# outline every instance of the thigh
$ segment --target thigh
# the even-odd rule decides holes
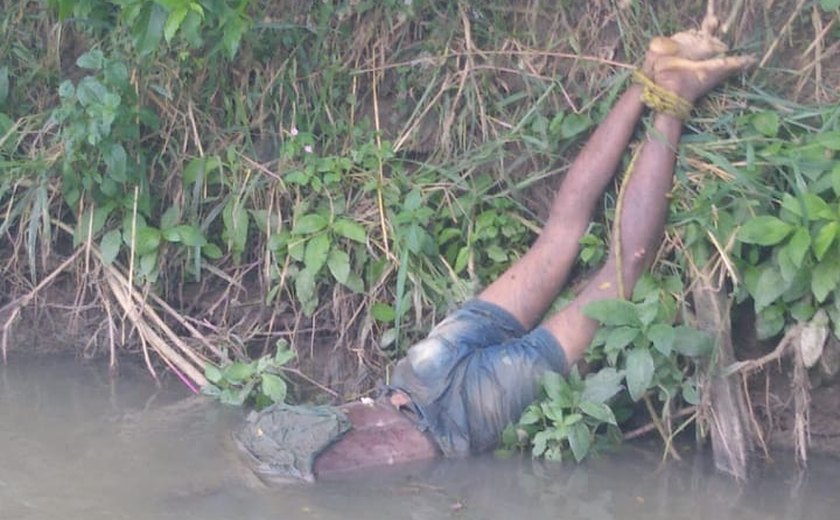
[[[546,371],[565,372],[566,364],[564,352],[552,333],[539,326],[525,336],[475,352],[465,364],[459,396],[462,400],[470,439],[470,449],[474,453],[490,450],[498,446],[502,432],[507,425],[517,421],[526,407],[534,401],[538,395],[541,378]]]
[[[458,366],[475,351],[506,342],[525,333],[518,321],[505,311],[494,304],[478,300],[471,300],[449,315],[432,330],[427,337],[410,348],[405,357],[396,366],[390,383],[392,387],[407,392],[415,402],[431,402],[441,395],[451,383],[453,373]]]

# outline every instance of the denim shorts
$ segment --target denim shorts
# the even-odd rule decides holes
[[[499,445],[502,432],[507,425],[517,421],[526,407],[537,398],[541,376],[547,371],[564,372],[566,367],[565,356],[556,339],[546,329],[539,327],[529,332],[508,312],[495,304],[479,300],[472,300],[448,316],[431,331],[428,337],[410,348],[405,358],[396,365],[389,387],[406,393],[411,399],[410,407],[418,419],[418,426],[432,436],[445,456],[455,457],[492,450]]]

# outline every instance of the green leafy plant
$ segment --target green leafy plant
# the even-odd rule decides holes
[[[621,440],[620,422],[632,414],[632,403],[648,397],[651,392],[664,408],[682,402],[695,406],[699,399],[695,374],[686,368],[711,354],[714,343],[709,335],[685,325],[675,325],[676,304],[669,290],[681,290],[681,281],[674,276],[660,280],[646,274],[636,285],[632,301],[613,299],[593,302],[584,309],[585,314],[602,324],[586,354],[587,361],[601,368],[582,379],[575,367],[565,378],[553,373],[547,374],[542,384],[543,396],[526,410],[516,425],[509,427],[503,436],[503,443],[509,447],[530,445],[532,456],[562,460],[567,451],[579,462],[594,448],[601,448]]]
[[[509,425],[503,433],[502,442],[506,449],[516,448],[521,449],[529,448],[533,457],[544,457],[550,460],[562,460],[570,455],[578,462],[588,456],[613,444],[620,436],[615,415],[608,403],[621,389],[622,374],[611,368],[604,369],[583,379],[575,366],[566,378],[554,372],[546,372],[541,385],[542,393],[541,398],[525,410],[516,425]]]
[[[236,361],[225,364],[219,367],[208,363],[205,367],[204,373],[209,383],[202,388],[202,394],[218,398],[221,403],[239,406],[251,401],[256,408],[262,408],[271,404],[285,402],[287,395],[287,383],[283,375],[283,367],[296,356],[285,340],[277,340],[276,351],[273,355],[269,354],[249,362]]]

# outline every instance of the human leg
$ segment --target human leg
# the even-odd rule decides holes
[[[527,329],[531,329],[541,318],[565,282],[575,261],[579,247],[579,240],[588,225],[597,200],[612,177],[643,110],[643,105],[640,99],[641,87],[633,84],[620,98],[605,120],[599,125],[577,157],[566,175],[555,196],[549,216],[542,232],[530,249],[505,272],[479,295],[479,299],[498,305],[508,311]]]
[[[479,295],[480,299],[496,304],[509,312],[528,330],[537,324],[566,281],[577,257],[580,239],[589,224],[596,203],[611,179],[626,148],[644,107],[641,100],[642,86],[632,85],[624,93],[605,119],[592,135],[573,163],[556,193],[548,219],[542,232],[530,249],[504,273]],[[695,60],[704,60],[726,51],[726,45],[705,31],[689,30],[667,37],[653,38],[642,66],[643,73],[652,78],[656,69],[668,64],[685,68]]]
[[[667,195],[671,188],[677,147],[682,131],[682,121],[671,115],[659,113],[654,116],[653,125],[643,145],[626,185],[621,212],[617,217],[624,224],[620,226],[620,262],[616,249],[612,248],[603,267],[571,304],[545,322],[544,326],[562,344],[568,363],[573,363],[581,357],[597,331],[597,323],[583,314],[583,308],[593,301],[627,296],[619,293],[619,287],[623,287],[628,295],[650,261],[662,233],[668,204]],[[654,64],[652,71],[656,84],[692,102],[733,73],[744,69],[753,63],[752,57],[722,58],[695,62],[678,57],[669,57]]]

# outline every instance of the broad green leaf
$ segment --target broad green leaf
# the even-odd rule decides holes
[[[136,230],[134,245],[134,251],[137,256],[143,256],[153,252],[157,251],[161,240],[161,235],[160,231],[152,227],[147,226]]]
[[[811,244],[811,238],[810,234],[806,228],[798,227],[788,243],[784,248],[787,252],[789,258],[793,264],[797,269],[800,268]]]
[[[122,235],[119,230],[113,229],[104,234],[101,240],[100,245],[101,253],[103,262],[107,265],[110,265],[116,258],[122,244]]]
[[[628,389],[631,397],[634,401],[639,400],[645,393],[651,384],[654,373],[654,364],[653,359],[648,349],[644,348],[636,348],[628,352],[626,359],[626,377]]]
[[[459,249],[453,269],[456,274],[460,274],[467,266],[469,262],[470,256],[470,249],[468,246],[464,246]]]
[[[823,10],[827,12],[834,11],[840,9],[840,0],[820,0],[820,5]]]
[[[237,254],[244,252],[248,236],[250,215],[243,206],[243,201],[231,197],[226,204],[222,213],[224,227],[223,232],[223,237],[227,242],[230,250]]]
[[[826,201],[816,194],[810,193],[804,193],[802,198],[808,218],[811,221],[822,219],[830,220],[836,218],[834,212]]]
[[[346,252],[333,248],[329,253],[327,262],[329,269],[336,281],[343,284],[347,284],[350,272],[350,257]]]
[[[618,393],[622,388],[621,383],[623,379],[623,375],[614,368],[609,367],[602,369],[594,374],[590,374],[584,381],[584,389],[581,398],[584,401],[598,403],[604,403]]]
[[[710,355],[714,347],[714,340],[712,336],[705,332],[686,326],[679,326],[675,328],[676,334],[676,338],[674,344],[674,349],[681,355],[692,357],[700,357]]]
[[[270,398],[273,402],[278,403],[284,402],[287,394],[287,386],[285,381],[278,375],[263,372],[261,384],[263,393]]]
[[[623,300],[612,299],[614,300],[602,300],[589,303],[584,309],[584,314],[589,317],[594,319],[605,325],[616,326],[624,325],[637,326],[641,325],[635,306],[630,302]]]
[[[817,260],[821,261],[830,247],[834,242],[840,230],[840,223],[834,221],[826,224],[818,231],[813,243],[814,252]]]
[[[648,338],[652,341],[654,348],[665,356],[669,356],[671,354],[676,335],[676,332],[673,326],[660,323],[652,325],[648,330],[647,333]]]
[[[296,295],[305,312],[311,309],[310,313],[314,310],[314,306],[317,302],[315,291],[315,281],[313,273],[303,268],[295,277],[295,289]]]
[[[536,458],[541,456],[546,452],[547,444],[553,432],[546,430],[543,431],[540,431],[535,434],[532,443],[532,457]]]
[[[366,243],[366,232],[363,226],[355,222],[345,219],[337,219],[333,225],[333,231],[337,234],[341,236],[360,243]]]
[[[76,90],[76,94],[79,101],[83,106],[87,107],[93,105],[100,105],[104,103],[106,97],[109,93],[106,87],[98,80],[91,76],[87,76],[81,79]]]
[[[88,209],[80,216],[79,221],[74,232],[74,247],[87,241],[89,237],[95,236],[103,227],[108,217],[113,209],[113,206],[103,206],[92,211]]]
[[[565,115],[565,111],[560,111],[553,116],[548,126],[548,131],[550,135],[555,136],[560,135],[561,127]]]
[[[738,238],[743,242],[767,246],[777,244],[786,238],[793,229],[793,226],[773,216],[765,215],[754,218],[746,222],[740,230]]]
[[[617,425],[615,417],[611,408],[607,404],[588,401],[583,401],[580,405],[581,411],[590,416],[602,422],[610,424]]]
[[[356,273],[351,271],[348,276],[345,286],[349,289],[355,293],[360,294],[365,291],[365,286],[363,281],[360,275]]]
[[[180,209],[179,204],[175,203],[168,208],[162,215],[160,219],[160,226],[162,230],[166,230],[175,226],[178,222],[180,218]]]
[[[393,322],[396,316],[396,312],[392,306],[381,302],[375,302],[371,308],[371,313],[374,318],[378,321],[385,322]]]
[[[562,387],[562,375],[552,371],[547,371],[543,376],[542,386],[545,390],[547,395],[550,400],[559,402],[563,400],[561,389]]]
[[[762,269],[755,288],[753,294],[756,310],[758,311],[770,305],[774,302],[786,291],[790,284],[784,280],[779,270],[774,267],[768,266]]]
[[[206,363],[204,369],[204,374],[208,381],[212,383],[217,384],[221,382],[223,378],[223,375],[219,368],[214,365],[210,363]]]
[[[610,351],[618,350],[622,349],[631,343],[641,332],[638,327],[626,326],[619,326],[610,330],[607,334],[605,345],[605,350]]]
[[[155,3],[147,3],[142,9],[140,17],[134,25],[133,28],[135,48],[141,55],[152,53],[157,49],[163,36],[163,31],[168,15],[167,11],[161,6]]]
[[[221,399],[222,389],[218,386],[209,382],[200,388],[200,394],[217,399]]]
[[[275,366],[283,366],[293,359],[296,355],[295,351],[290,349],[287,341],[281,339],[276,342],[276,352],[274,358],[274,362]]]
[[[221,248],[215,244],[209,242],[203,246],[202,245],[201,251],[203,255],[210,259],[214,259],[215,260],[220,259],[223,255]]]
[[[569,414],[564,418],[562,415],[562,407],[560,414],[556,414],[558,418],[555,420],[560,423],[561,419],[564,426],[570,426],[575,424],[583,420],[583,416],[578,413],[573,413]]]
[[[307,270],[314,274],[319,273],[321,269],[327,261],[331,244],[330,236],[325,233],[315,236],[307,241],[304,257],[304,263]]]
[[[291,233],[295,235],[312,234],[320,231],[327,227],[328,223],[326,218],[319,214],[306,214],[298,219],[293,226]]]
[[[575,114],[573,113],[566,116],[562,121],[560,125],[560,137],[563,139],[567,139],[575,136],[586,130],[592,125],[592,121],[587,114]]]
[[[221,393],[219,399],[222,404],[233,406],[241,406],[244,402],[244,398],[240,392],[234,389],[230,388],[225,388]]]
[[[529,406],[523,413],[518,422],[521,425],[529,425],[538,423],[542,418],[542,414],[536,406]]]
[[[778,133],[780,125],[780,119],[778,113],[771,110],[767,110],[754,115],[752,119],[752,123],[756,130],[768,137],[775,137]]]
[[[254,366],[250,363],[246,363],[237,361],[227,366],[223,369],[223,375],[226,380],[236,383],[242,382],[254,375]]]
[[[79,56],[76,61],[76,64],[79,68],[91,70],[97,70],[102,68],[104,63],[104,55],[102,51],[98,49],[94,49]]]
[[[696,384],[693,380],[688,379],[683,382],[682,387],[682,393],[683,397],[687,403],[692,405],[696,405],[700,404],[700,399],[698,391]]]
[[[169,43],[181,25],[188,13],[187,7],[181,7],[172,11],[169,15],[164,26],[164,38],[167,43]]]
[[[840,281],[840,266],[837,262],[825,260],[819,263],[811,272],[811,289],[814,296],[821,304],[826,298],[837,286]]]
[[[148,281],[153,283],[157,276],[156,267],[157,269],[157,251],[155,250],[141,256],[140,259],[138,272],[141,277],[146,277]]]
[[[119,61],[112,61],[105,64],[105,68],[104,71],[106,83],[110,84],[112,87],[123,88],[127,88],[129,85],[129,74],[128,69],[125,64]]]
[[[577,423],[569,427],[568,432],[568,441],[573,455],[576,461],[579,462],[584,459],[589,452],[591,441],[589,430],[587,426],[583,423]]]
[[[208,243],[202,232],[196,227],[192,225],[185,224],[183,225],[179,225],[172,228],[178,235],[181,243],[189,247],[202,247]]]

